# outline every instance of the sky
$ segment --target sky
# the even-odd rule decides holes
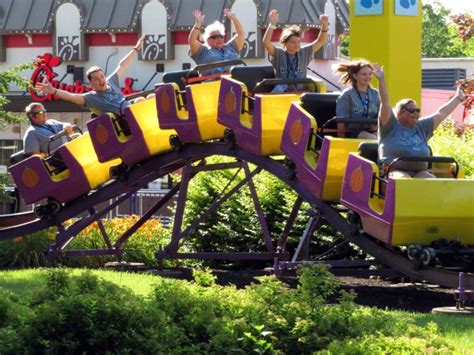
[[[468,13],[472,16],[474,16],[474,0],[437,0],[441,3],[444,8],[450,9],[452,14]],[[431,4],[435,3],[436,0],[421,0],[423,4]]]

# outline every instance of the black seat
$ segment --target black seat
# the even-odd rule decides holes
[[[25,154],[24,150],[22,150],[17,152],[12,155],[11,154],[10,161],[11,165],[17,164],[18,163],[27,158],[30,155]]]
[[[361,156],[377,164],[378,156],[378,143],[376,142],[364,142],[359,145],[358,150]]]
[[[301,96],[302,107],[316,119],[317,123],[319,129],[324,126],[327,122],[336,116],[336,101],[340,94],[337,93],[306,93]],[[330,124],[325,126],[325,128],[332,129],[336,129],[337,127],[336,122]],[[335,131],[334,134],[323,134],[326,135],[335,135]]]
[[[163,74],[162,81],[164,83],[176,83],[179,87],[179,91],[184,91],[186,86],[185,80],[183,79],[200,76],[197,72],[189,70],[184,70],[180,71],[177,71],[167,72]]]
[[[230,73],[232,78],[241,82],[245,84],[249,92],[253,93],[255,87],[258,83],[264,79],[271,79],[275,78],[274,66],[270,65],[261,65],[257,66],[235,66],[231,68]],[[269,92],[274,88],[269,85],[268,92]]]

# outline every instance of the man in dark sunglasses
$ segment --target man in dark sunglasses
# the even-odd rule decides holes
[[[204,20],[204,16],[199,9],[192,12],[195,19],[195,24],[191,30],[188,37],[188,41],[190,48],[190,56],[198,65],[221,61],[238,59],[245,42],[245,32],[240,22],[232,11],[226,8],[223,15],[228,18],[233,24],[237,34],[227,42],[225,40],[225,27],[221,22],[217,21],[205,27],[203,36],[204,44],[199,41],[199,36],[202,30]],[[223,73],[228,68],[215,68],[208,71],[203,72],[204,75],[213,74]]]
[[[65,137],[51,142],[50,141],[49,137],[65,129],[68,134],[72,133],[72,126],[68,123],[60,122],[52,119],[48,119],[46,110],[42,104],[37,102],[29,104],[25,109],[25,112],[31,124],[26,131],[23,139],[25,155],[29,156],[30,155],[38,154],[44,157],[56,149],[67,141]]]
[[[381,101],[380,111],[378,121],[379,159],[383,167],[387,167],[397,157],[411,157],[415,156],[428,157],[431,155],[431,150],[428,144],[428,140],[432,137],[434,131],[456,108],[460,104],[466,99],[466,95],[463,89],[458,85],[456,93],[449,101],[443,105],[435,112],[428,116],[420,118],[420,110],[413,99],[404,99],[399,101],[393,110],[391,106],[387,87],[385,82],[383,69],[379,66],[374,64],[373,69],[373,74],[379,79],[379,90]],[[398,177],[435,178],[435,176],[428,171],[428,163],[424,162],[416,162],[400,160],[393,165],[395,169],[390,171],[389,177]]]

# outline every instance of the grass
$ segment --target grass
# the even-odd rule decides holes
[[[399,311],[389,311],[397,316],[404,317],[408,316],[415,320],[416,324],[422,326],[432,322],[437,324],[442,335],[449,341],[463,354],[474,354],[474,317],[453,316],[437,314],[428,314],[414,313]],[[25,297],[35,293],[46,280],[46,269],[24,269],[26,270],[4,271],[0,271],[0,288],[14,293],[21,297]],[[90,270],[90,272],[105,280],[112,282],[121,287],[127,288],[137,295],[144,297],[148,296],[159,276],[148,274],[141,274],[125,272],[118,272],[106,270]],[[68,272],[74,275],[80,275],[85,269],[67,269]]]
[[[12,292],[20,296],[28,296],[35,293],[46,280],[46,269],[25,269],[23,270],[14,270],[0,271],[0,289],[4,289]],[[101,270],[87,269],[93,274],[99,277],[114,283],[118,286],[128,288],[137,295],[147,297],[158,277],[150,274],[140,274],[124,272],[118,272],[106,270]],[[80,275],[85,269],[65,269],[73,275]]]
[[[466,350],[468,354],[474,354],[474,317],[437,314],[424,314],[413,313],[409,314],[415,319],[417,325],[423,326],[430,322],[435,322],[438,326],[442,334],[452,342],[461,348]]]

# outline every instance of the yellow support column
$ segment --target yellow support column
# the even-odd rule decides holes
[[[351,59],[364,58],[383,65],[390,94],[392,104],[403,98],[414,98],[420,105],[421,97],[421,49],[422,9],[421,0],[350,0],[350,53]],[[377,86],[377,80],[373,80],[373,84]]]

